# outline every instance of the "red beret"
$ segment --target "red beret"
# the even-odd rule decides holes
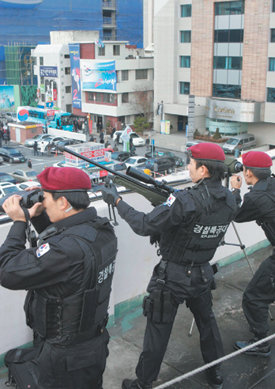
[[[219,145],[212,143],[200,143],[195,145],[194,145],[187,149],[191,152],[191,157],[194,159],[215,160],[218,161],[224,161],[225,159],[225,155],[223,150]]]
[[[83,190],[87,190],[91,188],[91,181],[89,177],[85,172],[80,169],[72,167],[48,167],[41,172],[37,177],[38,178],[43,189],[47,191],[52,191]]]
[[[249,151],[249,152],[242,154],[242,157],[243,165],[247,167],[256,168],[268,168],[273,165],[272,164],[272,160],[270,156],[264,152],[260,151]]]

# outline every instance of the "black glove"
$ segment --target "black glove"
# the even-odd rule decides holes
[[[116,187],[113,183],[108,183],[104,185],[104,186],[101,190],[103,199],[107,204],[115,206],[116,200],[119,198],[121,198],[118,193]]]

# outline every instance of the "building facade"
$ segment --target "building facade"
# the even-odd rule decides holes
[[[56,108],[82,116],[88,116],[94,128],[103,128],[110,127],[119,129],[125,124],[133,124],[136,115],[146,115],[149,122],[153,121],[153,57],[144,57],[144,50],[140,49],[126,41],[100,41],[98,31],[56,31],[51,33],[51,45],[39,45],[31,52],[34,59],[34,71],[38,79],[38,87],[39,105],[46,106],[53,103]]]
[[[275,71],[275,0],[248,0],[161,0],[161,3],[155,2],[154,23],[154,61],[155,77],[154,81],[155,103],[155,130],[160,131],[163,123],[169,122],[170,132],[182,131],[191,138],[195,130],[202,132],[208,131],[213,134],[218,127],[221,134],[228,136],[245,132],[254,133],[261,143],[267,143],[275,146]]]

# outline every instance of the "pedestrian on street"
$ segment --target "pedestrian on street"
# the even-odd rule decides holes
[[[250,329],[254,336],[252,339],[245,341],[236,341],[234,348],[241,349],[257,341],[266,337],[269,329],[268,322],[268,313],[269,305],[275,301],[275,194],[275,179],[271,175],[272,160],[269,155],[264,152],[258,151],[250,151],[242,155],[243,167],[243,174],[246,184],[252,186],[249,192],[244,195],[242,204],[235,218],[235,222],[246,222],[255,220],[258,225],[262,228],[266,236],[273,248],[273,253],[266,259],[262,263],[251,279],[243,294],[242,307]],[[248,350],[244,353],[251,355],[258,355],[266,357],[271,354],[269,342],[263,342],[263,343]],[[231,177],[231,185],[235,196],[239,204],[241,204],[240,188],[242,184],[242,180],[240,176],[235,175]]]
[[[4,243],[0,249],[0,279],[2,287],[14,290],[28,290],[25,305],[26,321],[33,331],[34,340],[33,347],[26,349],[12,349],[5,355],[5,362],[9,369],[9,373],[20,387],[71,389],[102,389],[102,377],[106,364],[109,336],[106,326],[108,319],[108,310],[115,259],[117,251],[117,242],[113,229],[107,218],[99,217],[95,208],[91,206],[87,191],[91,188],[91,181],[88,175],[80,169],[68,167],[60,168],[48,167],[37,176],[43,191],[43,200],[34,204],[30,209],[22,209],[20,203],[21,196],[16,195],[10,196],[3,204],[4,211],[14,222]],[[33,241],[31,247],[25,248],[27,227],[31,221],[38,233],[38,248]]]
[[[28,158],[27,163],[28,168],[32,169],[32,162],[30,158],[29,160]]]
[[[34,152],[34,156],[38,156],[38,142],[36,141],[34,141],[33,148]]]
[[[144,337],[143,348],[136,369],[137,380],[125,379],[122,384],[122,389],[152,389],[152,383],[157,379],[168,343],[179,304],[185,302],[193,314],[200,334],[200,345],[204,362],[208,363],[223,356],[223,346],[219,331],[212,308],[212,298],[211,289],[213,285],[213,270],[209,262],[212,258],[237,210],[237,205],[233,195],[227,188],[223,187],[221,181],[224,176],[224,164],[225,156],[221,147],[215,144],[207,143],[201,143],[189,148],[190,162],[188,167],[192,181],[195,185],[191,188],[174,192],[163,204],[156,207],[147,214],[137,211],[125,202],[119,195],[114,184],[109,185],[102,188],[103,199],[109,204],[116,206],[121,217],[127,222],[134,232],[142,236],[150,236],[151,242],[159,245],[158,251],[161,258],[159,263],[155,268],[147,289],[148,293],[143,302],[143,312],[147,319],[147,324]],[[222,388],[223,380],[219,367],[215,365],[206,371],[207,380],[212,387]]]

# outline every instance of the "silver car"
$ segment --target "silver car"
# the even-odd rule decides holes
[[[35,135],[33,138],[29,138],[25,140],[24,145],[24,146],[29,147],[33,147],[35,141],[39,142],[40,141],[45,138],[49,136],[48,134],[37,134],[39,135]]]

